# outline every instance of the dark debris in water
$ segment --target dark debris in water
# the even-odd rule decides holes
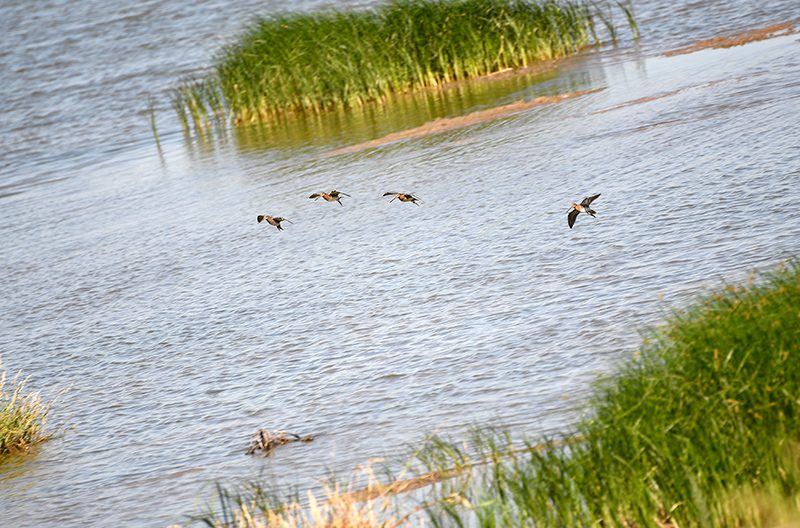
[[[273,449],[277,446],[297,441],[302,442],[310,442],[314,439],[309,435],[302,437],[294,433],[286,431],[276,431],[272,433],[266,430],[259,430],[253,437],[246,455],[253,455],[256,451],[261,450],[263,456],[267,457],[273,455]]]

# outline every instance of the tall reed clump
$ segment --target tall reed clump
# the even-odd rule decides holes
[[[218,85],[219,90],[197,89],[197,82],[186,81],[173,95],[173,105],[187,127],[189,115],[201,132],[204,128],[203,109],[218,110],[226,104],[236,122],[251,122],[296,114],[319,113],[333,109],[358,107],[371,102],[384,100],[392,95],[492,73],[574,53],[596,39],[594,18],[598,16],[614,38],[614,27],[597,10],[579,2],[544,0],[533,2],[517,0],[399,0],[383,4],[373,9],[344,11],[332,10],[313,13],[292,13],[255,18],[233,42],[218,53],[209,77],[200,82],[200,86]],[[632,12],[619,3],[628,16]]]
[[[728,286],[704,299],[691,309],[674,313],[663,330],[656,332],[633,361],[601,386],[590,406],[590,419],[560,441],[535,446],[529,442],[515,445],[507,435],[479,434],[469,450],[456,444],[436,443],[419,457],[431,472],[459,469],[458,476],[434,492],[442,494],[458,492],[473,506],[469,509],[449,507],[430,512],[434,525],[467,524],[473,515],[479,526],[560,526],[677,527],[800,526],[800,294],[800,266],[790,265],[742,286]]]
[[[10,390],[7,386],[7,379],[6,374],[3,370],[0,374],[0,456],[17,453],[24,452],[37,444],[51,439],[54,433],[47,431],[48,417],[51,404],[46,404],[41,401],[38,392],[25,394],[25,380],[19,381],[16,377],[9,382]]]

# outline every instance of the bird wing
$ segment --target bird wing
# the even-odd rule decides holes
[[[572,210],[572,211],[568,213],[568,224],[571,230],[579,213],[579,211],[575,209]]]
[[[396,195],[399,193],[388,192],[386,193],[384,193],[383,196]]]
[[[258,223],[261,223],[265,218],[265,216],[263,215],[258,215],[257,218]]]
[[[600,192],[598,194],[593,196],[584,198],[582,202],[581,201],[581,205],[585,206],[589,206],[592,202],[600,196]]]
[[[350,195],[346,193],[345,193],[339,191],[335,190],[330,193],[331,196],[337,197],[340,195],[347,196],[349,197]]]
[[[315,193],[309,196],[310,199],[315,199],[320,197],[322,195],[318,193]]]

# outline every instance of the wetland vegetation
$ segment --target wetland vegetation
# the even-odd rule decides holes
[[[53,435],[47,428],[50,405],[42,402],[38,392],[26,393],[26,380],[19,380],[17,376],[9,380],[5,371],[2,371],[2,361],[0,361],[0,457],[11,454],[25,452],[35,445],[51,439]]]
[[[537,62],[567,56],[599,41],[598,29],[617,39],[611,12],[583,2],[543,0],[533,2],[508,0],[402,0],[385,3],[371,9],[276,14],[254,18],[233,42],[216,54],[207,76],[183,81],[174,91],[171,102],[186,129],[207,130],[213,121],[230,116],[237,123],[271,120],[293,115],[316,114],[336,109],[356,108],[401,94],[517,68],[525,68]],[[637,32],[631,9],[617,2],[633,32]]]
[[[431,438],[412,458],[425,487],[406,485],[403,489],[420,488],[405,515],[390,513],[392,488],[374,486],[356,500],[336,486],[327,486],[328,502],[317,502],[311,494],[303,507],[298,496],[279,502],[257,484],[233,491],[219,488],[220,508],[199,518],[210,526],[274,526],[396,526],[408,519],[407,514],[425,512],[432,526],[607,526],[627,527],[800,526],[800,336],[800,267],[790,263],[771,273],[752,275],[745,285],[727,285],[697,300],[691,308],[672,312],[663,327],[653,330],[618,372],[600,382],[587,410],[587,419],[559,437],[542,441],[514,440],[510,433],[481,429],[467,443]],[[371,467],[360,468],[373,480]]]

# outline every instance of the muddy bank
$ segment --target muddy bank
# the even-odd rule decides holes
[[[521,100],[510,104],[485,110],[474,112],[467,115],[450,118],[438,118],[419,127],[391,134],[377,139],[328,152],[327,155],[335,155],[377,146],[396,141],[406,139],[416,138],[449,130],[463,127],[501,117],[509,116],[535,107],[553,104],[600,91],[605,88],[600,88],[592,90],[581,91],[553,96],[538,97],[528,101]]]
[[[786,35],[796,33],[792,23],[784,23],[756,30],[752,30],[742,34],[724,37],[719,37],[698,42],[692,45],[667,52],[662,55],[667,56],[671,56],[692,53],[700,50],[712,48],[712,49],[727,48],[746,44],[752,42],[768,39],[773,37]]]

